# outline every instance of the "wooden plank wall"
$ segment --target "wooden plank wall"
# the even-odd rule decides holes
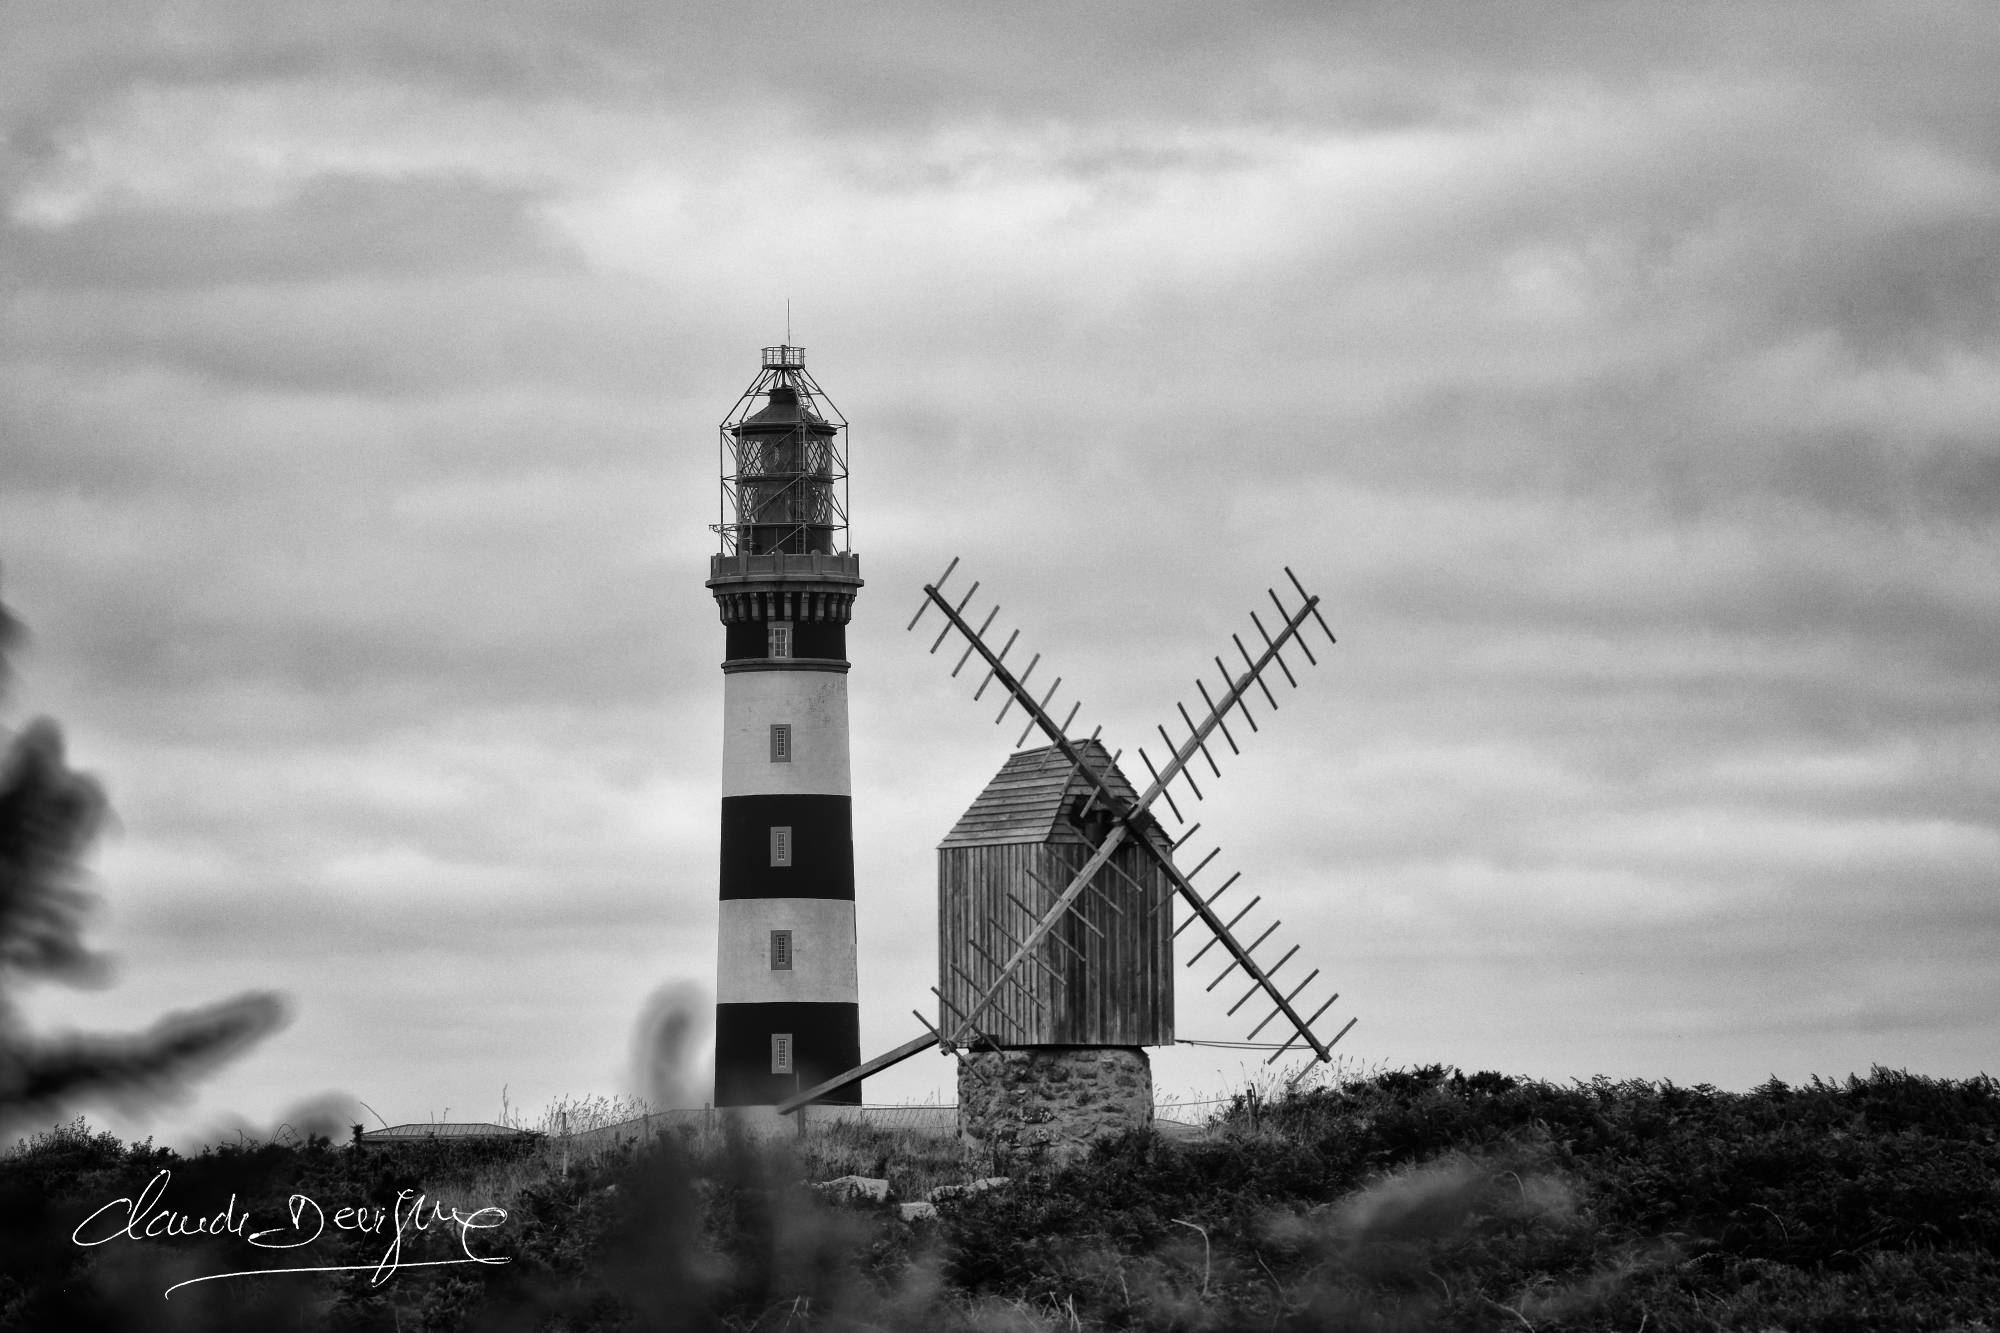
[[[1051,934],[1035,953],[1048,970],[1029,962],[1016,974],[1040,1004],[1010,983],[976,1026],[1003,1045],[1168,1045],[1173,1041],[1173,967],[1171,885],[1147,856],[1128,846],[1115,854],[1115,862],[1139,887],[1106,869],[1077,903],[1097,934],[1069,915]],[[995,967],[970,946],[974,942],[1002,964],[1014,951],[996,925],[1018,940],[1030,929],[1034,916],[1009,901],[1009,894],[1039,914],[1091,855],[1081,838],[1059,839],[1043,844],[1015,843],[940,848],[940,991],[962,1011],[968,1011],[995,976]],[[950,1011],[941,1009],[940,1023],[956,1027]]]

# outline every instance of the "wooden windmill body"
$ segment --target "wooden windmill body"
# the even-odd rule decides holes
[[[940,1023],[971,1007],[1039,916],[1033,905],[1048,898],[1047,885],[1067,885],[1103,841],[1112,822],[1108,810],[1089,809],[1091,788],[1053,746],[1014,753],[939,845]],[[1025,986],[1006,989],[980,1028],[988,1043],[1002,1047],[1049,1046],[1138,1047],[1171,1045],[1175,1037],[1172,921],[1156,908],[1174,889],[1156,861],[1135,844],[1116,849],[1103,889],[1047,934],[1020,975]],[[1090,741],[1085,750],[1105,770],[1108,784],[1129,804],[1139,796],[1099,742]],[[1171,842],[1155,822],[1142,834],[1160,854],[1171,854]]]

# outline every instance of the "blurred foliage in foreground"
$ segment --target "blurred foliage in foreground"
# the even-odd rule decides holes
[[[21,1144],[0,1163],[0,1327],[483,1330],[821,1329],[1592,1329],[1984,1330],[2000,1326],[2000,1093],[1993,1079],[1937,1080],[1877,1068],[1869,1077],[1733,1093],[1639,1082],[1556,1085],[1432,1068],[1393,1072],[1276,1101],[1245,1093],[1198,1142],[1170,1143],[1144,1133],[1104,1145],[1087,1164],[940,1203],[937,1217],[905,1221],[895,1203],[834,1203],[803,1183],[846,1173],[932,1179],[950,1144],[852,1128],[759,1147],[715,1135],[567,1153],[551,1142],[503,1150],[456,1144],[361,1154],[325,1142],[220,1145],[192,1158],[90,1132],[79,1120]],[[176,1208],[214,1213],[230,1196],[262,1226],[276,1225],[295,1192],[333,1209],[420,1190],[468,1209],[499,1204],[510,1216],[474,1244],[508,1264],[405,1268],[378,1284],[369,1271],[234,1278],[159,1293],[190,1276],[261,1266],[375,1263],[381,1238],[331,1233],[305,1251],[252,1253],[234,1236],[76,1246],[70,1232],[96,1206],[133,1193],[167,1167]],[[457,1240],[434,1226],[405,1246],[404,1262],[460,1256]]]
[[[37,718],[15,733],[0,727],[0,1134],[10,1134],[86,1099],[137,1108],[184,1095],[190,1084],[285,1024],[286,1002],[275,992],[249,992],[196,1009],[164,1015],[143,1031],[123,1034],[45,1035],[30,1030],[15,999],[20,989],[37,980],[95,987],[109,982],[111,959],[85,945],[84,930],[93,899],[85,890],[83,860],[108,814],[103,788],[94,778],[68,766],[61,730],[49,718]],[[8,683],[8,653],[24,634],[19,622],[0,604],[0,689]]]

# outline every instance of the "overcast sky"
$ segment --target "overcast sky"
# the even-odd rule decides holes
[[[935,979],[935,846],[1014,740],[903,624],[953,554],[1117,747],[1139,745],[1291,565],[1341,636],[1209,793],[1198,838],[1341,995],[1352,1062],[1748,1084],[1888,1066],[1954,1076],[2000,1067],[2000,32],[1991,5],[1099,6],[196,3],[75,5],[19,0],[0,9],[0,595],[31,629],[6,716],[55,715],[119,815],[96,857],[96,942],[124,960],[113,989],[30,997],[44,1027],[124,1028],[249,987],[289,991],[295,1020],[154,1126],[265,1125],[322,1092],[363,1098],[389,1121],[486,1118],[561,1095],[634,1090],[630,1045],[648,995],[677,984],[706,1017],[713,986],[723,634],[704,584],[716,517],[717,425],[786,327],[851,427],[854,541],[867,582],[849,635],[864,1051],[906,1041]],[[1185,1049],[1155,1055],[1162,1094],[1222,1096],[1258,1068],[1256,1053]],[[1181,1036],[1235,1040],[1255,1021],[1200,968],[1181,983]],[[870,1084],[870,1101],[952,1097],[950,1061],[927,1055]]]

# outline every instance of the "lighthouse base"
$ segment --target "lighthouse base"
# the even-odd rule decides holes
[[[1064,1165],[1086,1156],[1093,1141],[1152,1124],[1153,1088],[1148,1055],[1139,1047],[1032,1046],[963,1052],[957,1077],[961,1145],[974,1158],[990,1158],[995,1169]]]

